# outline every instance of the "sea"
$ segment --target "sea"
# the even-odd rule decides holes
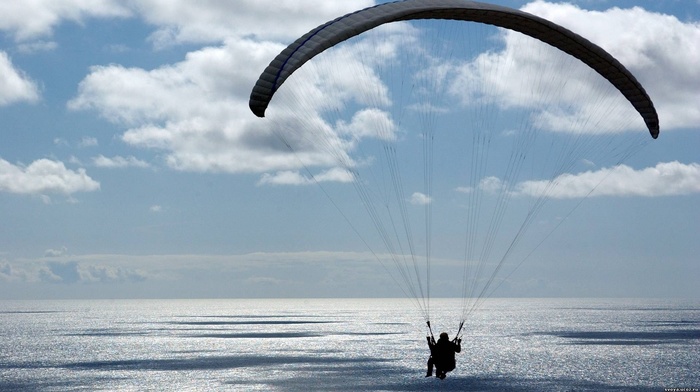
[[[426,321],[411,301],[401,299],[288,299],[0,301],[0,391],[698,391],[700,387],[700,300],[602,299],[493,299],[488,299],[466,319],[462,336],[462,352],[457,355],[457,368],[443,380],[425,376],[428,356]],[[446,331],[452,338],[457,331],[462,308],[460,300],[442,299],[430,301],[431,325],[435,334]]]

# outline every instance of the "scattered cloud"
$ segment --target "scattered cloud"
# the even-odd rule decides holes
[[[159,213],[163,211],[163,207],[159,205],[152,205],[149,209],[150,212],[155,213]]]
[[[68,250],[67,247],[63,246],[61,248],[57,249],[49,249],[45,250],[44,255],[46,257],[60,257],[66,255]]]
[[[666,163],[660,163],[653,167],[637,170],[625,165],[577,174],[565,174],[553,180],[556,184],[548,196],[554,198],[575,198],[586,197],[594,189],[590,196],[634,196],[653,197],[686,195],[700,193],[700,163],[685,164],[675,161]],[[543,181],[527,181],[517,185],[515,193],[521,195],[538,196],[548,183]]]
[[[258,181],[258,185],[309,185],[322,182],[342,182],[346,183],[354,180],[353,174],[344,169],[338,168],[332,168],[332,169],[325,171],[311,177],[307,177],[296,171],[281,171],[274,174],[264,173],[260,180]]]
[[[292,170],[317,166],[329,168],[338,165],[352,167],[355,163],[348,154],[356,145],[358,138],[392,138],[396,127],[384,112],[373,109],[361,111],[348,123],[329,124],[321,118],[320,112],[340,108],[349,100],[363,101],[366,97],[362,85],[373,84],[381,91],[384,87],[374,71],[358,60],[374,56],[355,56],[355,52],[372,50],[366,45],[356,45],[345,51],[336,51],[337,62],[325,63],[300,70],[290,87],[279,91],[278,111],[263,119],[256,118],[247,106],[251,87],[267,64],[284,46],[244,40],[227,40],[222,47],[210,47],[189,53],[184,61],[151,70],[114,65],[93,67],[89,75],[80,83],[78,95],[67,104],[71,110],[95,110],[112,122],[129,127],[122,136],[123,141],[134,147],[164,151],[166,163],[175,170],[207,172],[262,172]],[[363,71],[345,74],[329,64],[339,64]],[[359,126],[377,120],[383,128],[368,131]],[[390,102],[386,96],[378,98],[385,103]],[[293,82],[302,87],[295,91]],[[309,116],[298,116],[303,111]],[[312,142],[320,139],[323,143]]]
[[[105,168],[124,168],[131,167],[146,168],[150,167],[150,163],[138,159],[132,156],[125,157],[119,156],[115,156],[110,158],[100,155],[99,156],[92,158],[93,164],[98,167]]]
[[[426,205],[431,203],[433,199],[429,196],[419,192],[416,192],[411,195],[410,203],[414,205]]]
[[[700,106],[696,104],[700,99],[700,67],[688,65],[700,63],[700,53],[697,49],[697,44],[700,40],[700,24],[696,22],[684,22],[673,16],[647,11],[640,7],[635,7],[626,9],[615,7],[602,11],[588,11],[568,3],[551,3],[539,0],[525,5],[523,10],[548,19],[572,30],[594,42],[611,53],[635,75],[645,87],[654,102],[658,112],[662,129],[669,129],[694,127],[700,122]]]
[[[142,271],[112,266],[98,264],[82,263],[74,261],[68,261],[66,262],[48,262],[42,267],[38,268],[38,277],[39,281],[51,283],[73,284],[80,283],[86,284],[91,283],[137,282],[146,280],[146,276]]]
[[[431,67],[431,74],[439,76],[437,86],[443,86],[445,75],[449,75],[448,91],[459,101],[468,106],[476,102],[494,104],[502,108],[533,110],[533,119],[538,127],[555,131],[580,132],[622,131],[644,127],[641,118],[615,88],[581,62],[545,44],[510,30],[502,30],[498,37],[503,43],[503,49],[483,53],[469,61],[441,61]],[[693,22],[683,22],[672,16],[647,11],[639,7],[625,9],[614,7],[604,11],[589,11],[568,3],[554,3],[538,0],[523,6],[524,11],[543,17],[570,29],[594,42],[612,54],[638,78],[649,94],[658,112],[662,130],[695,127],[700,121],[700,107],[694,102],[700,102],[700,68],[687,65],[700,63],[700,51],[696,50],[700,37],[700,24]]]
[[[686,195],[700,193],[700,164],[696,163],[684,164],[675,161],[666,163],[660,163],[653,167],[636,170],[626,165],[622,165],[574,174],[562,174],[551,181],[543,180],[524,181],[514,185],[511,190],[514,196],[540,197],[546,188],[548,198],[560,199],[590,197],[616,196],[625,197],[630,196],[657,197]],[[496,177],[490,176],[481,180],[477,188],[488,193],[496,193],[508,190],[503,181]],[[471,187],[459,187],[455,190],[462,193],[474,192]]]
[[[313,179],[307,177],[296,171],[281,171],[274,174],[264,173],[260,180],[259,179],[258,185],[308,185],[313,183]]]
[[[18,269],[8,262],[0,261],[0,281],[8,282],[25,281],[29,281],[25,271],[22,269]]]
[[[27,166],[14,165],[0,158],[0,192],[5,192],[21,194],[32,194],[55,193],[68,195],[78,192],[87,192],[99,190],[101,185],[87,175],[85,169],[69,170],[62,162],[45,159],[40,159]]]
[[[232,37],[254,37],[261,40],[281,40],[286,41],[300,36],[319,24],[336,17],[375,4],[370,0],[350,0],[339,2],[330,2],[323,0],[312,0],[301,2],[284,1],[271,3],[262,1],[232,2],[209,0],[194,3],[187,0],[171,0],[165,8],[161,0],[141,0],[135,3],[135,7],[147,22],[157,26],[157,31],[152,34],[150,38],[155,47],[164,47],[181,43],[208,43],[221,42]]]
[[[25,43],[52,35],[53,29],[65,20],[80,23],[88,18],[127,17],[132,14],[130,10],[124,6],[123,2],[115,0],[96,0],[92,1],[74,0],[57,1],[51,0],[36,0],[34,1],[6,1],[0,2],[0,30],[13,34],[16,41]]]
[[[281,164],[267,152],[273,151],[267,145],[280,144],[276,137],[249,129],[252,117],[246,105],[249,86],[272,53],[282,49],[276,45],[258,45],[248,41],[239,41],[217,48],[208,48],[189,53],[185,61],[148,71],[136,68],[127,68],[117,65],[93,67],[90,74],[80,83],[78,96],[69,102],[69,108],[76,110],[95,109],[111,121],[133,127],[123,134],[122,140],[131,146],[167,151],[166,162],[174,169],[192,171],[227,171],[231,172],[262,171]],[[246,144],[246,135],[255,133],[255,139]],[[262,143],[259,148],[249,143]]]
[[[622,165],[574,174],[564,174],[551,180],[540,180],[524,181],[507,188],[502,180],[492,176],[484,178],[479,182],[478,189],[488,193],[496,193],[509,190],[515,196],[539,197],[546,188],[548,198],[563,199],[590,197],[617,196],[631,196],[654,197],[687,195],[700,193],[700,164],[696,163],[684,164],[673,160],[673,162],[660,163],[655,166],[636,170],[626,165]],[[474,192],[472,187],[460,187],[455,190],[462,193]]]
[[[39,100],[40,96],[38,85],[20,70],[15,67],[6,52],[0,50],[0,106],[4,106],[18,102],[35,102]]]
[[[397,127],[392,119],[390,114],[384,111],[374,108],[361,110],[354,114],[350,123],[340,121],[335,127],[341,135],[350,135],[353,139],[372,138],[382,140],[391,141],[396,139],[396,135]]]
[[[91,264],[93,265],[82,265],[77,268],[81,282],[90,283],[110,283],[115,282],[119,283],[132,282],[139,282],[147,280],[147,275],[141,270],[128,269],[105,265]]]
[[[644,127],[643,121],[618,90],[582,62],[542,42],[510,30],[502,30],[499,37],[503,43],[503,49],[482,53],[472,60],[451,62],[453,83],[447,85],[447,91],[466,107],[494,107],[515,112],[539,128],[562,132],[583,133],[618,132]],[[512,134],[513,130],[508,128],[503,134]],[[436,67],[444,68],[446,64],[440,64]]]
[[[504,182],[499,178],[492,176],[484,178],[480,181],[478,186],[480,190],[487,192],[492,193],[498,192],[504,189]]]
[[[55,28],[66,21],[80,24],[92,18],[125,18],[139,16],[157,29],[149,39],[157,49],[181,43],[219,43],[231,38],[255,37],[260,40],[288,40],[304,34],[312,27],[343,14],[375,4],[370,0],[351,0],[340,2],[329,2],[322,0],[313,0],[302,2],[224,2],[216,0],[206,0],[195,4],[186,0],[171,0],[166,5],[160,0],[136,0],[132,1],[104,0],[85,1],[81,0],[54,1],[50,0],[38,0],[30,2],[0,2],[0,30],[13,35],[23,51],[52,50],[56,44],[44,39],[52,36]]]

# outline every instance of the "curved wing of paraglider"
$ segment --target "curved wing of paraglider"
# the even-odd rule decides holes
[[[575,57],[590,67],[606,79],[619,90],[641,115],[652,137],[657,139],[659,131],[658,115],[650,98],[640,83],[621,63],[603,49],[584,38],[548,20],[517,10],[501,6],[462,0],[407,0],[379,5],[345,15],[318,27],[299,38],[280,53],[263,72],[252,90],[249,105],[255,115],[263,117],[270,101],[277,90],[291,74],[312,58],[327,49],[341,42],[386,23],[419,19],[445,19],[469,21],[488,24],[520,32],[551,45]]]

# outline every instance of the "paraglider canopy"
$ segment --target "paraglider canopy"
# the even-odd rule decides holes
[[[261,75],[251,93],[249,105],[254,114],[260,117],[264,117],[267,106],[275,93],[288,77],[306,62],[323,51],[345,40],[386,23],[418,19],[447,19],[467,21],[489,24],[517,31],[547,43],[577,58],[589,66],[609,81],[628,99],[643,118],[652,137],[657,139],[659,132],[659,123],[657,114],[653,104],[645,90],[633,75],[614,57],[598,46],[573,32],[542,18],[517,10],[497,5],[461,0],[407,0],[387,3],[364,9],[338,18],[312,30],[292,43],[275,58]]]

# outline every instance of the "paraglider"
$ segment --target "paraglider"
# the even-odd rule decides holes
[[[456,365],[455,353],[461,353],[461,339],[457,338],[451,341],[449,340],[449,336],[446,332],[442,332],[437,342],[435,340],[433,336],[427,336],[427,340],[430,351],[430,357],[427,364],[427,370],[426,377],[431,377],[433,374],[433,369],[435,368],[437,378],[444,379],[447,373],[455,369]]]
[[[436,179],[436,158],[447,160],[441,167],[462,167],[469,186],[456,184],[464,178],[450,178],[450,187],[466,197],[463,220],[454,215],[439,216],[449,228],[461,225],[465,232],[454,253],[443,252],[446,265],[461,258],[463,270],[452,271],[451,276],[463,276],[463,288],[454,295],[463,299],[461,321],[453,340],[427,340],[432,354],[427,368],[430,376],[435,365],[439,379],[455,368],[454,354],[460,352],[464,321],[503,281],[493,283],[548,200],[590,196],[597,184],[589,185],[587,191],[558,192],[571,178],[569,172],[602,157],[610,158],[612,165],[620,164],[642,148],[644,142],[621,138],[642,122],[654,140],[659,136],[659,120],[653,103],[640,82],[611,54],[583,37],[546,19],[507,7],[462,0],[407,0],[382,4],[342,16],[308,32],[280,52],[260,76],[252,90],[248,106],[257,117],[265,117],[269,105],[305,64],[344,43],[394,23],[404,23],[425,20],[437,23],[459,23],[458,30],[468,22],[500,28],[506,40],[516,31],[549,57],[553,51],[564,60],[570,80],[561,80],[558,88],[549,85],[559,80],[540,69],[526,77],[507,78],[497,72],[519,71],[510,56],[497,56],[493,51],[462,58],[454,45],[463,38],[427,40],[450,53],[446,60],[433,55],[410,40],[404,46],[416,52],[403,62],[395,57],[401,46],[361,45],[338,56],[339,61],[308,83],[300,82],[290,88],[290,98],[280,99],[280,106],[289,105],[288,110],[271,126],[286,148],[299,156],[299,164],[319,186],[322,181],[311,174],[311,167],[329,166],[329,158],[355,189],[386,252],[376,252],[358,228],[352,228],[382,265],[394,264],[394,278],[407,297],[413,298],[430,329],[431,263],[435,257],[432,233],[438,220],[434,211],[437,188],[450,188]],[[418,138],[423,148],[408,151],[406,157],[423,157],[423,192],[406,192],[407,182],[401,168],[406,164],[398,145],[408,146]],[[502,228],[511,199],[520,197],[535,200],[524,211],[508,231]],[[323,78],[350,61],[368,61],[356,67],[357,80],[332,83]],[[305,99],[323,94],[325,85],[352,91],[327,100],[302,109]],[[418,246],[409,204],[422,206],[424,243]],[[511,274],[572,212],[548,229],[511,268]],[[435,141],[442,132],[456,137],[435,155]],[[541,168],[536,180],[523,180],[523,167]],[[603,81],[591,87],[589,76],[576,78],[581,68]],[[368,153],[370,146],[360,152],[360,143],[377,143],[377,154]],[[598,102],[590,108],[576,106],[598,94]],[[616,111],[635,114],[618,125]],[[388,83],[395,83],[400,96],[388,97]],[[417,127],[419,138],[404,136]],[[536,142],[546,146],[543,153],[536,153]],[[556,72],[558,68],[548,60],[547,71]],[[510,147],[509,153],[498,150],[501,143]],[[392,59],[396,65],[380,68]],[[514,125],[503,125],[500,121],[511,120]],[[363,77],[372,83],[360,83]]]

